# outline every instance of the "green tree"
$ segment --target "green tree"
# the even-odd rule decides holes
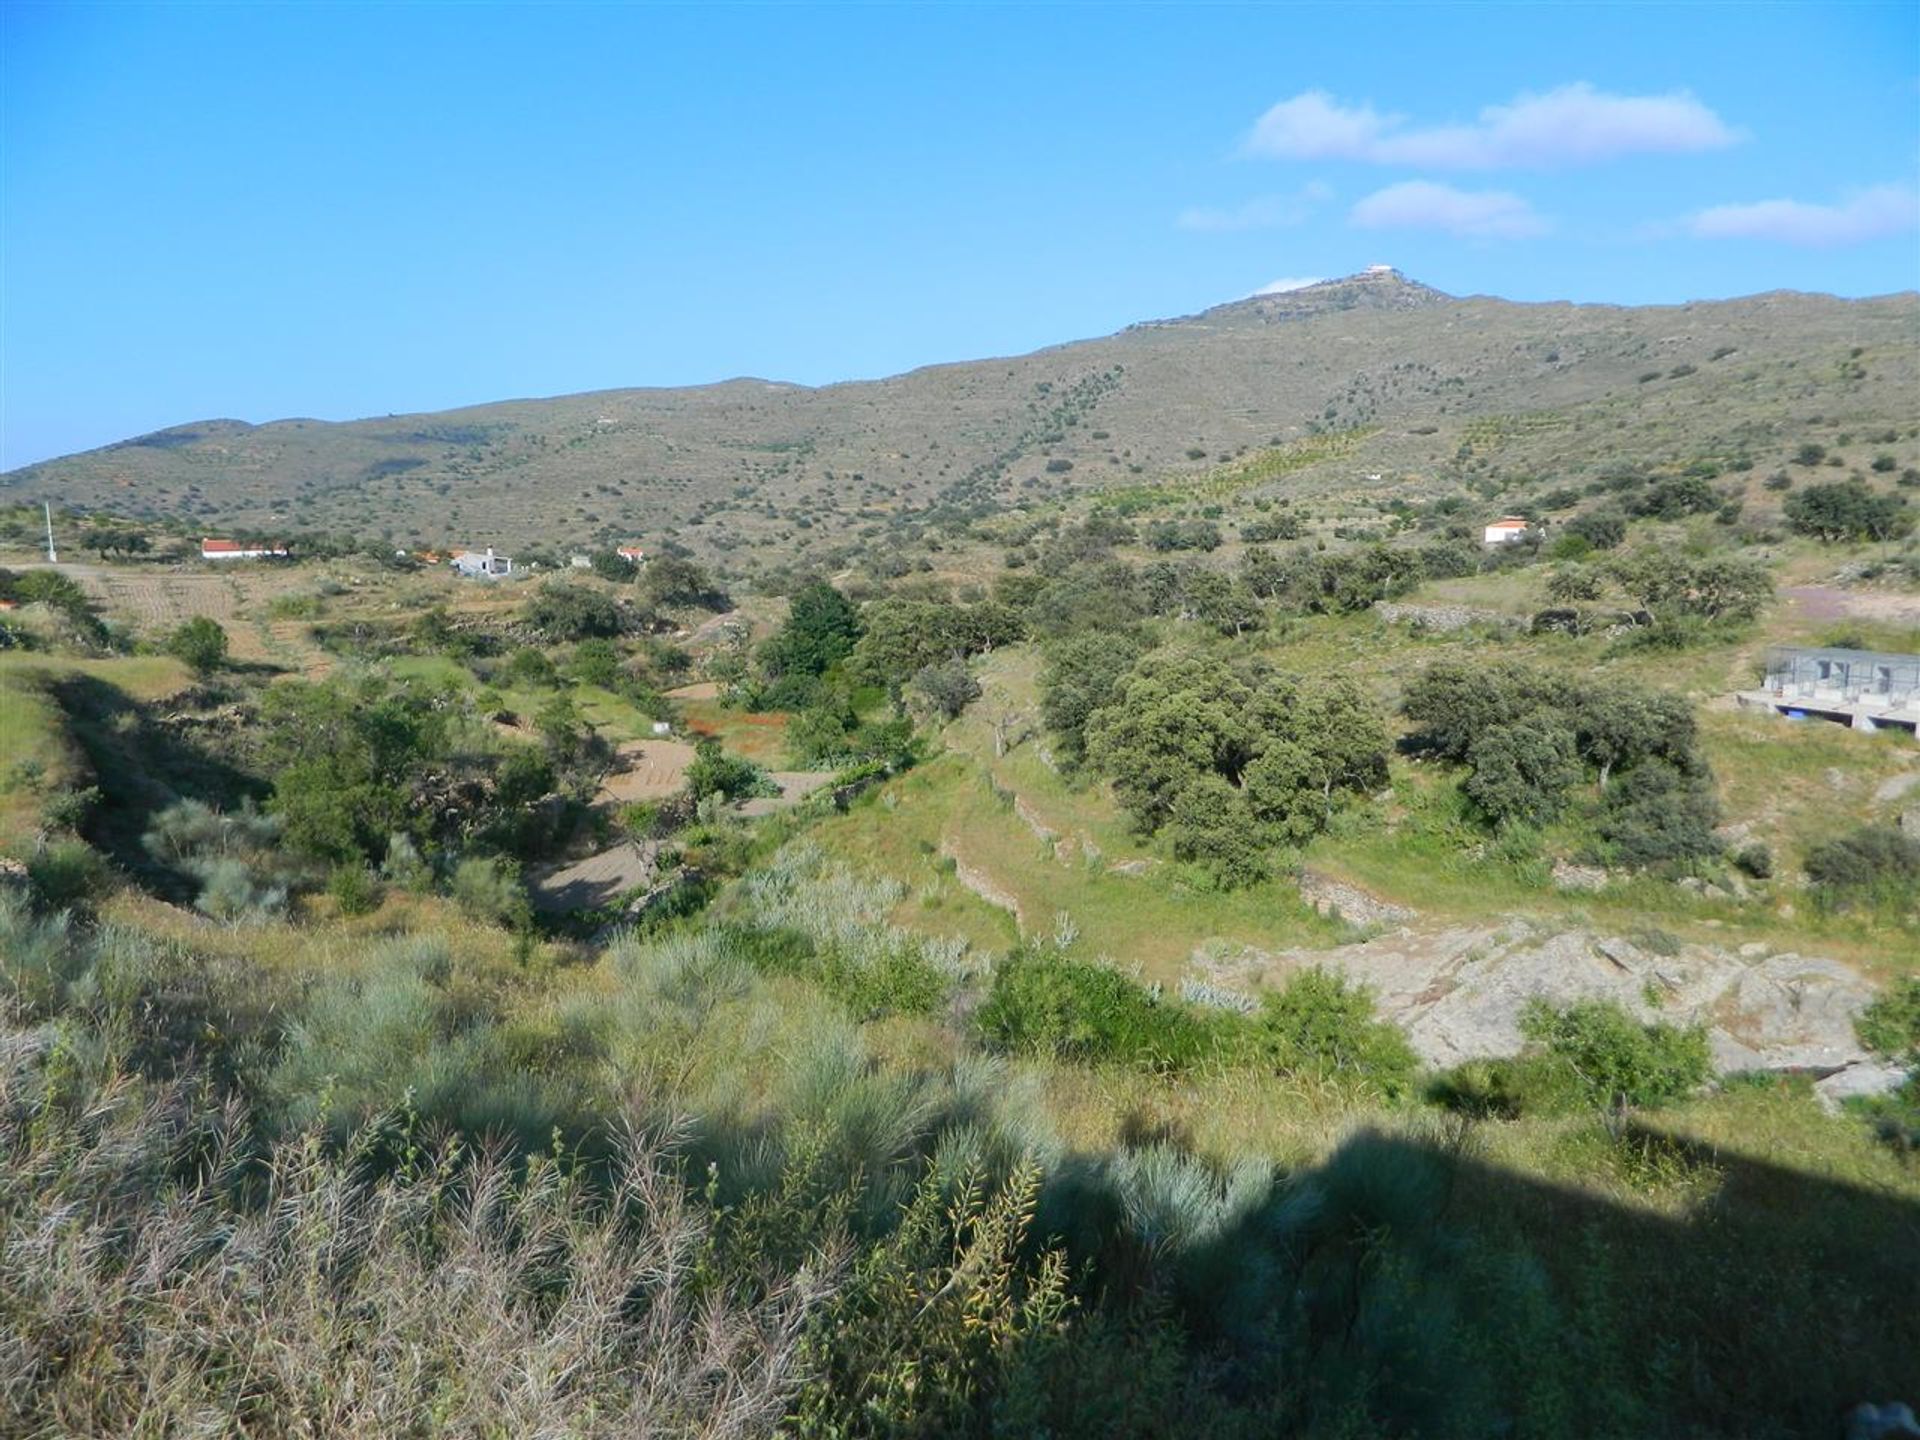
[[[1827,541],[1896,539],[1913,529],[1913,517],[1903,496],[1877,493],[1860,480],[1849,480],[1844,482],[1806,487],[1789,496],[1783,508],[1788,522],[1796,531]]]
[[[1142,648],[1133,634],[1123,631],[1086,631],[1049,646],[1038,681],[1042,721],[1056,736],[1067,759],[1076,763],[1085,757],[1085,725],[1093,713],[1109,703],[1122,679],[1128,675],[1141,656]]]
[[[824,580],[815,580],[802,587],[792,598],[788,619],[761,647],[761,662],[774,678],[789,675],[818,677],[850,655],[861,632],[860,617],[854,605]]]
[[[166,643],[168,653],[180,659],[200,674],[211,673],[226,664],[229,647],[228,637],[223,627],[209,617],[195,616],[183,623],[170,634]]]
[[[616,636],[626,628],[620,607],[610,596],[587,585],[554,580],[542,586],[527,602],[523,610],[523,617],[528,625],[552,640],[569,640]]]
[[[1094,768],[1112,779],[1115,793],[1142,832],[1153,833],[1168,819],[1176,796],[1203,775],[1213,773],[1236,785],[1247,762],[1253,757],[1257,732],[1253,690],[1240,677],[1211,658],[1187,652],[1147,655],[1117,687],[1109,704],[1092,715],[1085,728],[1087,758]]]
[[[1538,824],[1553,819],[1565,806],[1570,790],[1580,781],[1581,772],[1572,740],[1564,726],[1544,717],[1530,716],[1485,730],[1470,746],[1467,758],[1473,770],[1461,787],[1480,810],[1496,823],[1511,821]]]
[[[980,684],[972,675],[964,658],[954,657],[945,661],[923,667],[913,678],[910,688],[934,713],[948,720],[956,718],[982,691]]]
[[[1342,793],[1368,793],[1386,780],[1388,740],[1383,720],[1373,702],[1347,677],[1331,677],[1295,690],[1285,711],[1286,725],[1272,727],[1259,753],[1245,768],[1244,785],[1250,813],[1291,843],[1301,844],[1327,826]]]

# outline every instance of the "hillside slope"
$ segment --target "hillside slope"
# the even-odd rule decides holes
[[[584,544],[596,538],[675,535],[705,552],[757,548],[771,557],[828,547],[862,525],[951,504],[978,505],[1199,474],[1245,452],[1328,430],[1354,430],[1353,442],[1310,457],[1287,480],[1304,493],[1455,477],[1467,457],[1538,474],[1621,456],[1654,461],[1768,451],[1805,438],[1806,427],[1908,426],[1920,395],[1920,295],[1855,300],[1787,293],[1673,307],[1630,308],[1452,298],[1390,272],[1352,277],[1016,357],[930,367],[897,377],[814,388],[748,379],[694,388],[611,391],[356,421],[196,422],[0,475],[6,497],[196,519],[209,528],[285,527],[370,533],[412,543]]]

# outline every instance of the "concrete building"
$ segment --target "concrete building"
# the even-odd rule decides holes
[[[1793,718],[1822,718],[1860,730],[1899,729],[1911,734],[1920,733],[1920,656],[1829,647],[1778,647],[1767,651],[1763,688],[1738,695],[1741,705],[1766,709]]]

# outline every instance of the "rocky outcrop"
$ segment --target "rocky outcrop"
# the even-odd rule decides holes
[[[1643,941],[1587,930],[1544,933],[1524,919],[1501,924],[1450,927],[1424,932],[1405,930],[1329,950],[1295,950],[1272,955],[1248,949],[1196,953],[1192,973],[1206,983],[1242,989],[1281,983],[1288,973],[1315,965],[1336,969],[1373,989],[1382,1014],[1404,1026],[1421,1058],[1436,1066],[1513,1054],[1522,1047],[1521,1016],[1535,998],[1559,1005],[1590,998],[1612,1000],[1643,1019],[1705,1024],[1716,1068],[1723,1072],[1758,1069],[1803,1071],[1826,1077],[1857,1071],[1847,1085],[1883,1082],[1853,1031],[1853,1019],[1875,996],[1872,984],[1840,962],[1743,946],[1745,954],[1703,944]]]
[[[951,843],[943,840],[938,853],[953,864],[955,877],[962,886],[990,905],[1010,913],[1023,932],[1025,923],[1021,907],[1016,898],[996,884],[987,872],[968,863]]]
[[[1372,895],[1350,884],[1313,871],[1304,871],[1297,883],[1302,896],[1320,915],[1340,918],[1360,928],[1401,925],[1415,918],[1415,912]]]
[[[1463,605],[1426,605],[1379,601],[1374,607],[1375,613],[1385,622],[1414,624],[1431,631],[1448,632],[1466,629],[1479,623],[1506,627],[1519,625],[1521,621],[1500,612]]]

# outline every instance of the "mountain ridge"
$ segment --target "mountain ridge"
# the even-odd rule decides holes
[[[651,534],[710,550],[820,551],[819,519],[861,523],[961,506],[1004,506],[1154,479],[1177,483],[1238,456],[1331,429],[1369,432],[1352,464],[1306,465],[1288,484],[1310,494],[1356,472],[1440,476],[1476,419],[1524,413],[1537,421],[1503,442],[1502,464],[1560,467],[1585,453],[1550,441],[1559,430],[1603,422],[1651,461],[1704,449],[1764,448],[1770,434],[1838,409],[1902,424],[1917,381],[1920,294],[1850,300],[1788,291],[1654,308],[1450,296],[1389,269],[1338,278],[1017,355],[931,364],[893,376],[812,386],[748,376],[691,386],[617,388],[351,420],[194,420],[0,474],[0,495],[145,514],[191,517],[209,527],[273,526],[371,533],[406,543],[434,543],[454,532],[521,544]]]

